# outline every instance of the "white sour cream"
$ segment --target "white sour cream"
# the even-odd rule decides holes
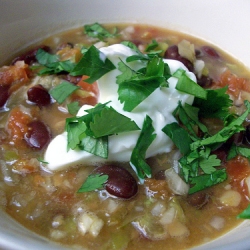
[[[123,110],[123,105],[119,102],[117,93],[118,87],[116,83],[116,76],[122,73],[116,68],[102,77],[97,81],[99,86],[100,94],[99,102],[104,103],[110,101],[109,106],[111,106],[117,111],[135,121],[137,125],[141,128],[146,115],[150,116],[153,121],[153,125],[157,136],[147,150],[146,157],[150,157],[157,154],[170,152],[172,148],[173,144],[170,138],[161,131],[165,125],[176,121],[172,114],[179,101],[183,103],[193,104],[194,96],[180,92],[175,89],[177,81],[175,77],[168,78],[169,88],[158,88],[131,112],[127,112]],[[50,143],[45,153],[44,159],[47,163],[47,168],[52,171],[61,170],[79,164],[87,164],[108,161],[129,161],[133,149],[141,131],[133,131],[110,136],[108,148],[109,152],[108,160],[80,150],[69,150],[67,153],[67,134],[65,132],[55,137]],[[126,46],[119,44],[101,48],[100,51],[117,67],[118,62],[121,60],[126,63],[126,57],[136,54],[135,52]],[[173,73],[180,68],[184,69],[188,77],[196,82],[195,75],[186,68],[180,61],[163,59],[169,65],[171,73]],[[135,61],[127,64],[133,69],[137,70],[145,66],[145,62]],[[79,111],[77,116],[81,116],[85,114],[85,110],[92,107],[85,105]]]

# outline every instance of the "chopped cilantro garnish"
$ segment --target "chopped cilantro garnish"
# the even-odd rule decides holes
[[[76,115],[80,108],[80,107],[78,102],[74,102],[67,104],[68,112],[72,115]]]
[[[151,40],[153,41],[149,44],[147,46],[145,50],[145,52],[149,52],[157,48],[159,44],[158,43],[156,40]]]
[[[199,98],[195,98],[194,101],[193,106],[195,106],[199,108],[199,113],[200,117],[207,118],[207,117],[214,118],[218,118],[222,120],[225,120],[230,114],[229,108],[232,104],[232,100],[230,98],[228,94],[226,94],[227,88],[228,87],[223,87],[225,88],[211,90],[207,90],[207,98],[206,100]]]
[[[87,128],[86,124],[82,121],[78,121],[80,120],[76,118],[70,118],[70,122],[69,123],[69,118],[66,122],[67,140],[68,142],[67,146],[67,150],[71,149],[74,150],[80,143],[82,139],[86,136],[85,131],[86,133]]]
[[[210,146],[217,146],[218,144],[226,142],[232,135],[239,132],[244,130],[243,123],[247,117],[250,112],[250,107],[249,102],[245,101],[246,107],[247,105],[247,110],[239,117],[238,117],[233,120],[217,133],[214,135],[209,137],[202,140],[198,140],[191,144],[191,149],[193,150],[199,147]]]
[[[110,71],[114,69],[115,69],[115,67],[111,61],[107,58],[105,58],[105,55],[94,46],[92,45],[73,69],[70,73],[71,76],[86,75],[90,77],[84,81],[91,83],[95,82],[97,80],[105,74]]]
[[[173,122],[175,123],[167,124],[162,130],[163,132],[171,138],[171,139],[183,155],[189,152],[190,150],[190,145],[192,142],[192,141],[187,131],[178,124],[179,123]]]
[[[178,81],[176,85],[176,89],[182,92],[187,93],[196,97],[202,98],[203,99],[207,99],[207,91],[200,86],[186,75],[186,71],[182,69],[178,69],[173,75],[174,77],[178,78]]]
[[[64,102],[68,96],[69,96],[76,90],[80,88],[79,86],[76,86],[66,81],[63,81],[62,83],[58,85],[54,88],[49,91],[50,95],[60,104]]]
[[[117,134],[122,132],[126,132],[135,130],[139,130],[139,128],[136,124],[135,122],[131,121],[131,119],[119,113],[111,107],[108,109],[103,109],[101,113],[95,116],[92,123],[90,125],[91,130],[92,130],[95,137],[97,138],[108,135]]]
[[[40,64],[43,66],[38,73],[39,75],[50,74],[57,74],[61,72],[71,72],[75,66],[75,65],[76,64],[69,60],[65,61],[59,61],[59,57],[56,55],[51,54],[41,49],[39,49],[36,54],[36,58],[39,64]]]
[[[210,174],[203,174],[196,177],[193,177],[190,182],[190,183],[194,185],[190,188],[189,193],[190,194],[194,193],[199,191],[217,184],[222,182],[226,180],[227,178],[226,170],[224,169],[219,169],[221,170],[217,170]]]
[[[240,155],[249,159],[250,159],[250,148],[245,147],[241,146],[237,146],[234,144],[233,144],[230,149],[227,156],[227,160],[228,160],[232,159],[238,155]]]
[[[111,33],[101,25],[99,23],[95,23],[90,25],[85,25],[84,28],[85,34],[86,34],[90,37],[96,38],[100,40],[105,40],[106,38],[110,38],[114,37],[118,35],[117,30],[118,29],[114,29],[114,31],[115,32]]]
[[[148,61],[148,63],[144,73],[141,72],[143,70],[135,72],[131,70],[123,62],[119,62],[118,67],[122,74],[122,75],[117,77],[117,83],[119,84],[118,91],[119,99],[121,103],[124,103],[124,111],[131,111],[137,106],[159,87],[167,87],[166,77],[169,77],[168,72],[166,73],[167,68],[165,66],[163,60],[155,56],[152,60]],[[130,76],[129,80],[126,76]]]
[[[186,103],[183,105],[179,102],[177,107],[174,111],[173,114],[186,128],[190,135],[191,136],[197,139],[198,138],[196,134],[197,128],[198,127],[205,133],[207,133],[207,129],[205,125],[200,122],[198,116],[199,110],[196,108]]]
[[[40,157],[38,157],[37,160],[41,163],[46,164],[50,164],[48,162],[44,161],[44,159]]]
[[[237,218],[242,219],[250,219],[250,203],[247,208],[240,213],[237,217]]]
[[[42,49],[38,49],[38,51],[36,53],[36,58],[39,64],[40,63],[41,65],[45,65],[53,63],[58,62],[59,58],[58,55],[54,55],[47,52]]]
[[[83,138],[79,145],[79,149],[83,150],[97,156],[99,156],[106,159],[108,158],[108,136],[104,136],[100,138],[94,138],[90,136],[87,136]]]
[[[97,189],[103,188],[105,183],[106,183],[108,179],[108,175],[94,174],[92,174],[87,177],[87,178],[80,188],[79,187],[78,193],[93,191]]]
[[[136,45],[132,42],[128,41],[124,41],[120,43],[128,47],[136,52],[137,52],[137,54],[143,57],[144,55],[148,60],[148,57],[140,51]]]
[[[122,73],[116,77],[116,82],[117,84],[121,84],[121,83],[133,78],[136,77],[136,71],[133,70],[127,65],[122,61],[118,63],[118,68]]]
[[[173,141],[180,150],[183,155],[179,161],[182,175],[186,182],[190,183],[191,187],[189,193],[193,193],[226,180],[227,176],[225,169],[216,169],[220,166],[221,162],[217,157],[217,155],[210,153],[216,148],[226,141],[234,134],[244,130],[243,123],[250,112],[250,104],[247,100],[245,103],[247,109],[240,117],[230,116],[230,122],[225,125],[225,127],[213,135],[210,135],[203,129],[204,134],[202,137],[194,136],[195,131],[191,128],[196,125],[200,128],[204,126],[197,120],[199,116],[199,110],[195,110],[195,112],[190,112],[189,105],[187,110],[180,103],[174,113],[177,119],[181,120],[182,127],[176,123],[166,125],[163,130]],[[228,159],[230,159],[240,154],[248,158],[250,157],[250,149],[242,147],[233,146],[229,152]],[[208,97],[208,102],[211,103],[214,96],[209,94]],[[224,112],[224,116],[229,116],[229,112]],[[177,137],[181,136],[181,140]],[[226,95],[225,98],[227,100]]]
[[[151,169],[149,165],[147,164],[145,160],[146,152],[148,148],[156,137],[156,134],[153,133],[154,129],[152,125],[152,119],[148,116],[146,116],[143,125],[140,135],[134,148],[131,155],[130,164],[131,166],[134,170],[139,178],[140,181],[143,182],[145,177],[151,177]]]
[[[74,149],[78,148],[99,156],[104,158],[108,158],[108,149],[107,136],[124,132],[136,130],[139,130],[139,128],[134,121],[127,117],[115,111],[112,107],[108,107],[104,104],[100,104],[93,108],[86,111],[86,115],[79,117],[66,118],[66,128],[68,139],[68,149]],[[107,118],[110,119],[107,123]]]

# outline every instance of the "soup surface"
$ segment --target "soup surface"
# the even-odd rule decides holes
[[[97,23],[52,36],[17,57],[9,65],[0,67],[0,202],[2,209],[26,227],[42,236],[64,245],[79,249],[186,249],[210,241],[232,229],[242,222],[242,218],[247,218],[250,186],[249,149],[250,134],[249,125],[250,75],[244,67],[221,51],[202,41],[180,33],[144,25],[101,25]],[[99,155],[106,153],[104,145],[113,134],[118,134],[117,130],[107,133],[105,129],[114,126],[112,120],[120,121],[124,118],[113,113],[107,104],[98,107],[106,112],[103,116],[95,110],[99,117],[89,111],[81,114],[82,119],[78,119],[80,110],[90,108],[100,102],[100,79],[113,69],[107,70],[107,55],[99,54],[103,47],[122,43],[137,56],[130,60],[146,67],[141,69],[126,66],[126,61],[119,57],[122,76],[117,77],[118,81],[120,98],[125,104],[127,111],[132,113],[137,104],[131,108],[133,101],[143,95],[142,102],[156,90],[163,91],[169,86],[171,77],[178,79],[179,91],[188,95],[185,100],[192,96],[192,101],[188,104],[177,102],[169,123],[160,128],[171,141],[166,147],[172,149],[145,157],[154,138],[154,129],[146,115],[142,127],[127,120],[121,132],[126,134],[118,139],[122,141],[131,131],[138,130],[142,142],[133,141],[133,155],[127,162],[119,161],[119,152],[115,153],[117,160],[110,161]],[[88,161],[83,157],[78,161],[67,156],[69,152],[82,150],[93,153],[99,160]],[[52,145],[58,135],[64,134],[67,130],[65,154],[58,153],[61,143]],[[182,63],[182,69],[170,74],[166,59],[175,60]],[[92,152],[82,141],[88,136],[97,141]],[[163,100],[159,98],[158,105],[163,109],[173,105],[172,98]],[[56,159],[55,164],[47,161],[49,153]],[[97,124],[97,131],[105,130],[101,136],[96,136],[94,128]],[[87,118],[86,114],[92,114],[92,118]],[[158,86],[150,88],[157,81]],[[97,143],[104,150],[97,149]],[[145,93],[144,89],[149,89],[149,94]],[[188,71],[193,73],[187,77]],[[130,89],[127,85],[134,86]]]

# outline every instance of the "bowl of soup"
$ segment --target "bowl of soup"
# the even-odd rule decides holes
[[[250,217],[249,199],[250,195],[250,77],[249,34],[247,20],[250,4],[244,1],[211,2],[207,1],[164,1],[158,0],[148,3],[141,1],[108,1],[28,1],[3,1],[1,9],[0,72],[0,206],[0,248],[7,249],[144,249],[249,249]]]

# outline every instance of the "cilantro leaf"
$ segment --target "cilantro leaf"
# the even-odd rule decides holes
[[[221,165],[221,160],[217,158],[217,155],[210,155],[210,151],[207,147],[205,150],[201,150],[200,152],[199,163],[200,168],[202,169],[205,174],[211,174],[217,170],[213,167],[217,167]]]
[[[163,132],[170,137],[170,138],[174,143],[183,155],[184,154],[188,153],[190,150],[190,145],[192,142],[192,141],[187,131],[178,124],[179,123],[173,122],[175,123],[167,124],[162,130]]]
[[[139,129],[135,122],[131,120],[127,117],[121,114],[116,111],[111,107],[107,107],[106,104],[98,104],[97,106],[86,111],[86,115],[79,117],[66,118],[66,124],[65,129],[68,134],[68,148],[74,149],[78,148],[86,151],[93,154],[104,158],[108,158],[108,136],[114,134],[130,131],[137,130]],[[110,122],[106,122],[108,118]]]
[[[118,88],[118,93],[120,102],[125,104],[123,110],[127,111],[131,111],[137,106],[144,100],[159,87],[163,86],[167,87],[165,75],[164,73],[165,67],[163,60],[157,57],[155,57],[148,62],[146,69],[145,74],[138,72],[136,74],[130,73],[131,77],[130,79],[125,80],[121,82],[121,80],[125,76],[118,78],[119,87]],[[122,73],[127,75],[127,68],[123,66],[121,67],[122,64],[118,64],[118,68]]]
[[[136,54],[142,55],[142,56],[146,54],[143,54],[133,42],[129,41],[123,41],[120,43],[128,47],[136,52],[138,53]]]
[[[86,136],[85,132],[87,128],[85,123],[81,122],[80,122],[76,119],[71,119],[69,123],[69,119],[66,124],[67,138],[67,142],[68,142],[67,146],[67,150],[71,149],[74,150],[80,143],[82,139]]]
[[[54,55],[47,52],[42,49],[38,49],[37,53],[36,54],[36,58],[39,64],[44,65],[50,64],[53,63],[58,62],[59,58],[58,55]]]
[[[42,157],[38,157],[37,160],[41,163],[45,164],[49,164],[49,162],[45,161],[44,160]]]
[[[117,30],[115,29],[113,33],[111,33],[101,25],[98,23],[93,23],[95,24],[86,25],[84,26],[85,34],[86,34],[90,37],[97,38],[100,40],[105,40],[105,38],[111,38],[117,36]]]
[[[228,153],[227,160],[228,160],[232,159],[238,155],[240,155],[249,159],[250,159],[250,148],[245,147],[241,146],[237,146],[234,144],[233,144],[230,149]]]
[[[147,46],[145,50],[145,52],[149,52],[157,48],[159,44],[158,43],[156,40],[151,40],[153,41],[149,44]]]
[[[119,62],[118,63],[118,68],[122,73],[116,77],[116,83],[119,84],[120,84],[128,79],[130,79],[136,76],[136,72],[133,70],[127,65],[122,61],[121,61]]]
[[[239,117],[232,120],[230,124],[229,124],[214,135],[210,137],[206,138],[202,140],[198,140],[190,145],[192,150],[197,148],[200,147],[209,145],[211,146],[226,142],[232,135],[239,132],[244,130],[244,128],[242,125],[246,118],[250,112],[250,107],[249,102],[245,102],[245,103],[247,106],[247,110]]]
[[[191,137],[192,136],[195,140],[199,138],[198,137],[196,134],[195,124],[196,126],[197,124],[198,123],[201,127],[201,125],[198,120],[198,111],[193,108],[191,108],[191,106],[187,104],[184,105],[186,106],[182,106],[181,102],[179,102],[177,107],[174,111],[173,114],[177,120],[178,119],[179,119],[181,123],[185,126]]]
[[[176,85],[176,89],[180,91],[200,98],[205,99],[207,98],[207,91],[200,86],[186,75],[186,71],[182,69],[178,69],[173,75],[174,77],[178,78],[178,81]]]
[[[97,189],[103,188],[105,183],[106,183],[108,179],[108,175],[94,174],[90,174],[92,175],[89,175],[81,187],[79,188],[78,193],[93,191]]]
[[[189,189],[189,194],[191,194],[199,191],[217,184],[222,182],[226,180],[227,178],[226,170],[224,169],[219,169],[221,170],[216,170],[216,171],[210,174],[205,174],[201,175],[191,178],[191,179],[190,183],[194,185]]]
[[[129,41],[124,41],[120,43],[128,47],[136,52],[137,54],[130,56],[126,58],[126,62],[130,62],[138,60],[144,61],[148,61],[150,59],[147,54],[143,54],[138,48],[135,44]]]
[[[107,73],[112,70],[116,68],[115,67],[111,61],[107,58],[105,58],[105,55],[100,51],[93,45],[92,45],[77,64],[76,65],[70,73],[71,76],[86,75],[90,77],[84,81],[89,83],[93,83],[94,82]]]
[[[79,148],[94,155],[99,156],[106,159],[108,158],[108,136],[106,136],[99,138],[95,138],[88,136],[87,136],[83,138],[79,145]]]
[[[205,118],[207,117],[218,118],[222,120],[225,120],[226,118],[230,113],[229,109],[232,105],[232,101],[229,96],[226,92],[227,91],[227,87],[226,87],[218,89],[208,90],[207,91],[207,98],[206,100],[199,98],[195,98],[194,101],[193,105],[199,108],[199,114],[200,116]]]
[[[229,150],[227,156],[227,160],[230,160],[237,156],[239,154],[238,151],[237,146],[234,144],[233,143]]]
[[[80,108],[80,107],[78,102],[74,102],[67,104],[68,112],[72,115],[76,115]]]
[[[237,217],[237,218],[242,219],[250,219],[250,203],[247,208],[240,213]]]
[[[56,55],[51,54],[41,49],[39,49],[36,54],[36,58],[39,64],[43,65],[43,67],[38,73],[38,75],[51,74],[57,74],[61,72],[69,72],[75,67],[75,63],[69,60],[65,61],[59,61],[59,57]]]
[[[200,112],[199,108],[192,106],[186,103],[183,106],[183,110],[192,122],[199,127],[199,128],[202,132],[207,134],[208,133],[208,129],[207,128],[204,124],[200,122],[199,118],[199,114]]]
[[[134,121],[133,121],[129,118],[119,113],[111,107],[108,109],[103,109],[101,113],[95,116],[92,123],[90,125],[91,130],[92,130],[95,137],[97,138],[108,135],[116,134],[129,131],[138,130],[139,130],[139,128]],[[106,122],[109,121],[108,123]]]
[[[144,121],[142,129],[138,139],[136,145],[133,150],[131,155],[130,164],[133,169],[136,173],[140,181],[143,182],[145,177],[151,177],[151,169],[149,165],[147,164],[145,160],[146,152],[148,148],[156,137],[156,134],[153,133],[154,129],[152,123],[152,119],[148,116],[147,115]]]
[[[60,104],[64,102],[68,96],[69,96],[76,90],[80,88],[80,87],[74,85],[66,81],[63,81],[62,83],[58,85],[54,88],[49,91],[50,95]]]
[[[190,181],[190,177],[193,177],[198,176],[199,170],[199,163],[198,158],[199,160],[199,154],[198,150],[194,150],[185,155],[181,158],[180,158],[179,162],[181,169],[181,173],[183,177],[187,183]]]

